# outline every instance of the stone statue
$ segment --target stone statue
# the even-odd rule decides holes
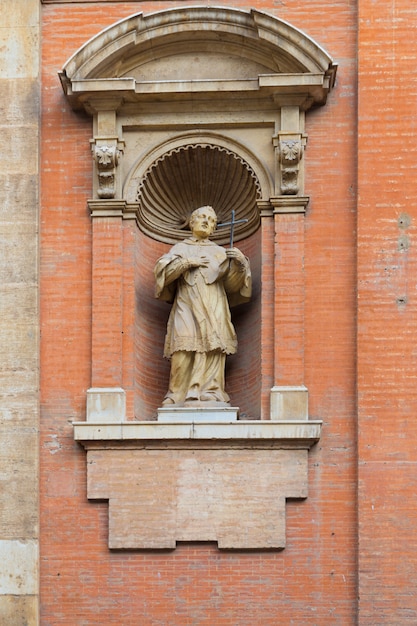
[[[158,260],[155,267],[156,297],[173,304],[167,326],[164,356],[171,359],[171,369],[168,391],[163,402],[163,406],[200,405],[227,405],[231,401],[225,390],[224,377],[226,355],[235,353],[237,349],[236,333],[231,321],[230,306],[249,301],[251,294],[251,273],[248,259],[235,247],[224,249],[208,239],[217,227],[217,215],[211,206],[205,206],[195,210],[189,219],[192,237],[174,245],[170,251]]]

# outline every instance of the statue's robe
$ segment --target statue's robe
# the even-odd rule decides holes
[[[244,265],[228,259],[225,249],[208,240],[200,240],[191,238],[175,245],[170,251],[158,260],[155,267],[156,297],[173,303],[168,322],[165,341],[164,356],[171,359],[171,374],[169,390],[167,396],[175,404],[193,400],[208,400],[228,402],[229,398],[224,390],[224,371],[225,355],[235,353],[237,349],[237,338],[231,319],[229,300],[231,306],[248,301],[251,294],[251,274],[248,260],[244,257]],[[207,266],[187,268],[187,261],[207,259]]]

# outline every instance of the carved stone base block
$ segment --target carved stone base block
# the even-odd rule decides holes
[[[308,389],[304,386],[274,386],[271,390],[271,420],[308,420]]]
[[[87,390],[87,403],[86,412],[87,422],[105,423],[120,422],[124,421],[126,417],[126,404],[125,391],[121,388],[91,388]]]

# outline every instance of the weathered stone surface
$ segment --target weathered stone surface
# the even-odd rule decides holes
[[[271,390],[271,420],[308,420],[308,391],[306,387],[302,386],[274,386]]]
[[[36,283],[37,267],[33,260],[36,256],[36,240],[33,235],[33,225],[29,223],[15,222],[0,222],[0,246],[2,249],[2,263],[0,267],[0,281],[3,283],[14,283],[23,282]],[[22,242],[25,242],[25,255],[20,254]]]
[[[20,371],[28,369],[36,369],[37,359],[38,330],[37,317],[37,288],[33,281],[33,276],[29,276],[27,282],[3,284],[2,289],[2,297],[0,303],[0,341],[8,348],[2,352],[1,371],[10,368],[18,379]],[[30,259],[20,263],[30,266]]]
[[[90,422],[100,423],[124,421],[126,416],[126,401],[124,389],[119,388],[90,388],[87,392],[87,421]]]
[[[29,223],[33,228],[33,233],[37,232],[38,199],[37,194],[37,177],[36,173],[29,174],[23,178],[18,172],[11,172],[9,166],[7,169],[0,172],[0,184],[2,191],[2,201],[0,204],[0,212],[1,220],[5,223],[12,222]]]
[[[39,48],[39,3],[35,0],[17,0],[13,2],[13,10],[11,10],[10,2],[5,1],[0,2],[0,22],[2,26],[2,62],[0,62],[0,78],[22,78],[37,77],[39,73],[39,58],[37,53]]]
[[[2,444],[0,448],[0,534],[0,539],[9,539],[32,538],[37,536],[38,528],[37,493],[37,476],[36,469],[38,454],[38,437],[34,427],[30,429],[21,424],[15,426],[11,423],[7,424],[0,424]]]
[[[37,404],[38,396],[35,386],[38,372],[28,369],[17,377],[13,371],[6,371],[1,373],[1,384],[5,386],[6,392],[0,392],[0,406],[2,407],[0,413],[0,427],[5,428],[16,429],[22,426],[33,427],[33,415],[27,410],[27,406]]]
[[[0,595],[12,594],[17,595],[32,595],[37,593],[38,553],[38,545],[37,541],[9,540],[0,540],[0,558],[2,563],[7,563],[7,567],[0,568]]]
[[[37,128],[37,114],[39,103],[39,86],[36,77],[30,78],[4,78],[2,81],[2,97],[0,100],[0,126],[13,128],[18,124],[22,126]],[[28,164],[29,168],[36,169],[36,153],[28,153]],[[5,158],[9,156],[12,149],[2,152],[1,158]]]
[[[24,596],[18,595],[4,595],[0,597],[0,623],[9,626],[31,626],[37,624],[38,614],[37,597],[28,595]]]
[[[36,152],[32,153],[30,146],[36,146],[38,135],[36,127],[27,124],[26,126],[17,128],[5,126],[1,129],[2,133],[2,137],[5,144],[13,147],[13,150],[3,153],[3,157],[0,161],[2,167],[7,165],[7,169],[12,172],[18,171],[23,166],[30,175],[34,172],[34,166],[37,166],[37,156]],[[15,209],[18,215],[18,204]]]
[[[109,443],[114,447],[119,447],[121,442],[136,441],[146,442],[151,441],[172,441],[189,440],[230,442],[243,440],[252,445],[261,445],[260,441],[268,444],[282,445],[284,441],[286,447],[298,447],[309,448],[320,439],[321,421],[301,421],[291,420],[278,422],[270,420],[246,420],[226,422],[210,422],[184,420],[183,422],[169,423],[151,421],[115,423],[100,423],[74,422],[74,439],[83,443],[86,449],[103,445],[107,447]]]
[[[226,406],[228,407],[214,407],[210,408],[196,407],[177,407],[172,408],[162,407],[158,409],[158,421],[171,423],[192,422],[235,422],[237,419],[239,411],[238,407]]]
[[[2,195],[0,206],[0,418],[0,560],[0,622],[11,626],[36,625],[38,621],[38,443],[38,339],[39,333],[38,310],[38,247],[39,97],[39,0],[16,0],[11,8],[10,2],[0,0],[0,16],[2,43],[0,61],[0,130],[5,148],[0,153],[0,187]]]

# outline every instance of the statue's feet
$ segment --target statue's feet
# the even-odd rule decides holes
[[[224,397],[218,393],[214,392],[208,392],[203,392],[200,397],[200,401],[205,402],[213,402],[218,403],[222,405],[226,405],[229,404],[229,400],[228,396]]]
[[[162,406],[170,406],[175,404],[174,400],[170,397],[168,396],[167,398],[166,396],[162,403]]]

